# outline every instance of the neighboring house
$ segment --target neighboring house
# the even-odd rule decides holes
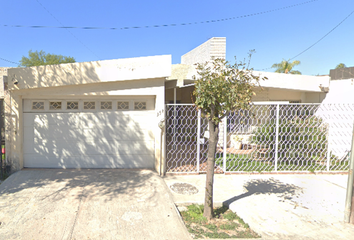
[[[4,107],[5,109],[4,103],[4,99],[9,97],[7,90],[7,72],[8,68],[6,67],[0,67],[0,109],[0,133],[1,145],[4,145],[5,143],[5,128]]]
[[[260,81],[260,87],[254,89],[256,93],[253,99],[254,102],[267,101],[301,103],[321,103],[326,96],[329,85],[330,77],[328,76],[317,76],[297,75],[278,73],[264,72],[254,71],[254,74],[267,77],[269,79],[265,81]],[[193,83],[194,81],[193,76],[196,76],[195,63],[202,63],[217,58],[226,58],[226,38],[211,38],[206,42],[197,47],[181,57],[181,64],[172,65],[172,72],[166,84],[166,103],[192,103],[191,94],[194,89]]]
[[[165,103],[192,103],[192,93],[194,88],[195,62],[202,62],[216,58],[225,58],[226,50],[226,38],[213,38],[183,56],[181,63],[172,65],[170,55],[134,58],[43,66],[24,68],[12,68],[7,70],[9,95],[6,101],[6,121],[8,122],[6,138],[7,150],[7,160],[14,172],[25,167],[32,168],[154,168],[159,172],[165,172],[165,138],[162,124],[166,110]],[[257,87],[254,101],[279,101],[320,103],[325,97],[329,82],[329,76],[309,76],[259,72],[254,73],[267,76],[269,80],[261,82],[263,89]]]

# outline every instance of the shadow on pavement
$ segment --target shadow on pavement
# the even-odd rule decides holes
[[[52,189],[49,191],[44,191],[43,199],[50,197],[58,200],[66,197],[66,191],[79,191],[76,198],[87,198],[100,197],[104,196],[108,201],[122,194],[128,194],[131,196],[150,195],[147,197],[152,197],[157,189],[158,183],[157,174],[150,170],[115,169],[86,169],[82,170],[74,169],[32,169],[30,170],[23,170],[13,174],[1,184],[0,191],[0,195],[8,194],[12,194],[24,191],[37,191],[41,189]]]
[[[290,200],[294,197],[302,193],[302,188],[292,184],[285,184],[278,180],[272,178],[270,179],[257,179],[249,181],[243,186],[247,191],[247,192],[237,196],[231,198],[223,202],[223,205],[229,207],[231,203],[241,199],[252,195],[267,194],[275,194],[281,198],[285,200]]]

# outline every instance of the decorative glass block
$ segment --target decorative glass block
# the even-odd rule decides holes
[[[117,105],[117,109],[120,110],[129,110],[129,102],[125,101],[118,101]]]
[[[61,101],[57,101],[59,102],[50,102],[50,104],[49,109],[52,110],[60,110],[62,105],[60,104],[62,104]]]
[[[101,102],[101,109],[108,110],[112,109],[112,102],[110,101],[103,101],[105,102]]]
[[[67,109],[70,110],[77,110],[78,108],[78,102],[76,101],[68,101],[67,104]]]
[[[32,102],[32,109],[35,110],[44,110],[44,102]]]
[[[87,110],[94,110],[95,108],[95,102],[91,101],[89,102],[84,102],[84,109]]]
[[[146,110],[146,102],[134,102],[134,109],[137,110]]]

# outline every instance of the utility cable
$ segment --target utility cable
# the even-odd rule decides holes
[[[331,33],[337,28],[345,21],[354,13],[354,10],[338,24],[327,33],[321,38],[309,47],[304,50],[295,56],[289,59],[290,60],[294,59],[304,53],[310,49],[326,37]]]
[[[154,25],[141,26],[125,27],[93,27],[71,26],[64,26],[61,24],[63,26],[47,26],[39,25],[35,26],[17,25],[0,25],[1,26],[6,27],[29,28],[51,28],[72,29],[95,30],[121,30],[138,29],[149,28],[168,27],[183,26],[200,24],[213,23],[232,20],[260,15],[283,10],[307,4],[318,1],[321,1],[319,0],[312,0],[308,1],[283,7],[266,11],[265,11],[254,13],[238,16],[227,18],[212,20],[201,21],[197,22],[181,23],[166,24]]]
[[[68,29],[66,27],[65,30],[71,34],[75,39],[87,49],[94,55],[99,59],[99,57],[86,45],[77,37]],[[44,5],[37,0],[36,0],[41,7],[47,11],[49,15],[50,14],[60,25],[62,25],[63,28],[65,26],[50,12],[49,11]]]
[[[2,60],[13,64],[20,65],[20,63],[14,62],[0,57],[0,60]]]
[[[325,38],[337,28],[345,21],[354,13],[354,9],[350,14],[345,17],[342,21],[333,28],[317,41],[313,44],[298,54],[288,60],[289,61],[294,59],[301,55],[313,47]],[[270,68],[265,68],[257,71],[262,71],[271,69],[273,67],[268,67]]]

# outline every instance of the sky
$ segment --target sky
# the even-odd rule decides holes
[[[249,50],[255,50],[251,62],[252,69],[272,72],[271,66],[285,59],[299,60],[301,64],[294,69],[306,75],[322,75],[329,74],[330,69],[334,69],[339,63],[343,63],[348,67],[354,66],[354,0],[348,0],[224,0],[205,0],[201,1],[187,0],[162,0],[154,1],[132,0],[128,1],[114,0],[84,0],[62,0],[58,1],[50,0],[0,0],[0,67],[16,67],[23,56],[28,56],[29,51],[43,50],[48,53],[74,57],[79,62],[171,54],[173,64],[179,64],[181,56],[213,37],[226,37],[226,59],[231,62],[247,58]],[[78,27],[69,29],[59,28],[63,26]],[[206,21],[226,19],[226,20],[206,23]],[[81,27],[96,27],[100,29],[85,29]],[[50,26],[54,28],[33,27],[30,26]],[[18,24],[24,27],[13,27]]]

